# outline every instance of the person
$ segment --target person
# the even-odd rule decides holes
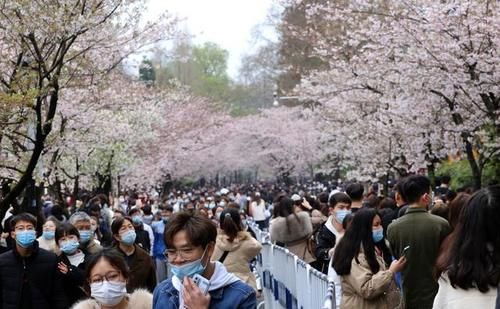
[[[56,218],[51,216],[45,222],[42,227],[43,231],[42,235],[37,240],[39,244],[39,248],[41,248],[54,253],[57,255],[59,252],[58,247],[55,240],[55,231],[59,224],[59,222]]]
[[[396,308],[400,302],[400,295],[394,280],[394,274],[404,268],[406,261],[404,256],[397,260],[393,261],[388,269],[383,255],[383,251],[388,251],[385,245],[381,218],[374,209],[365,208],[358,211],[354,216],[351,227],[346,232],[338,244],[333,257],[333,266],[336,272],[341,278],[342,297],[340,307],[348,309],[353,308]]]
[[[94,216],[90,216],[91,222],[91,226],[92,236],[94,240],[97,244],[101,245],[101,241],[103,237],[103,236],[100,231],[99,226],[99,220],[98,218]]]
[[[200,308],[223,309],[230,308],[239,309],[256,308],[256,294],[254,290],[234,275],[228,272],[222,263],[210,261],[214,250],[217,234],[217,228],[211,220],[197,214],[190,214],[186,212],[180,212],[173,215],[168,224],[164,236],[164,240],[167,246],[166,255],[174,277],[164,281],[157,286],[153,295],[153,309],[188,308]],[[194,275],[199,275],[208,280],[210,284],[206,295],[202,293],[200,289],[192,280]]]
[[[439,289],[433,304],[434,308],[462,309],[469,308],[495,308],[495,301],[498,296],[497,291],[500,281],[500,229],[498,224],[500,220],[500,186],[496,185],[484,188],[472,195],[460,214],[452,245],[446,262],[441,269],[443,272],[439,279]]]
[[[136,243],[144,250],[145,250],[149,255],[154,244],[154,234],[152,229],[149,225],[142,223],[142,213],[140,209],[136,207],[134,207],[129,211],[129,215],[132,219],[136,234]]]
[[[135,243],[136,238],[136,234],[132,219],[129,217],[115,219],[111,225],[111,229],[114,241],[114,246],[117,250],[124,258],[130,270],[129,277],[127,283],[127,291],[130,292],[140,288],[147,289],[152,292],[156,284],[156,277],[153,262],[148,253]]]
[[[84,289],[85,281],[85,269],[87,257],[79,248],[79,232],[74,226],[67,222],[60,225],[55,232],[55,240],[58,246],[60,254],[58,257],[58,270],[63,279],[63,288],[68,299],[68,303],[72,305],[78,301],[86,298],[86,294]]]
[[[99,308],[114,309],[152,309],[152,295],[148,291],[141,289],[136,289],[132,294],[127,294],[126,285],[129,278],[129,272],[126,263],[121,255],[113,249],[105,249],[95,254],[89,259],[86,274],[87,290],[92,298],[81,301],[73,306],[72,309],[95,309]]]
[[[397,202],[393,199],[389,197],[386,197],[381,200],[377,207],[377,209],[382,219],[382,225],[384,229],[384,236],[386,236],[386,232],[389,224],[392,223],[393,220],[397,218],[398,207],[397,206]]]
[[[249,215],[253,218],[255,222],[259,227],[259,229],[263,230],[268,227],[267,224],[265,201],[261,198],[260,192],[255,192],[253,200],[250,204],[249,211]]]
[[[333,255],[335,245],[340,240],[344,233],[343,222],[347,215],[351,214],[351,199],[346,193],[338,192],[331,196],[329,202],[329,217],[325,223],[320,227],[317,233],[315,255],[317,259],[317,269],[328,275],[330,260]]]
[[[397,213],[393,218],[390,223],[394,220],[401,217],[406,214],[406,212],[409,206],[407,200],[406,196],[403,190],[403,185],[405,181],[406,178],[404,178],[399,181],[398,181],[394,187],[394,191],[396,204],[398,208]]]
[[[287,248],[292,253],[296,255],[301,259],[308,263],[315,261],[312,250],[309,245],[309,241],[312,235],[312,223],[309,214],[306,212],[295,213],[294,204],[293,200],[287,197],[283,197],[279,201],[274,211],[276,215],[270,226],[270,237],[272,242],[275,242]]]
[[[350,197],[351,201],[351,213],[355,213],[363,207],[363,198],[364,188],[362,184],[360,183],[352,183],[348,185],[347,185],[345,193]]]
[[[220,224],[221,231],[217,237],[214,252],[212,256],[212,260],[221,262],[229,272],[233,274],[252,287],[257,293],[257,288],[255,275],[250,269],[249,265],[250,261],[256,257],[262,249],[262,245],[247,232],[243,231],[240,214],[238,210],[233,208],[228,208],[221,213]]]
[[[94,239],[91,224],[91,220],[89,215],[84,212],[80,211],[74,213],[69,220],[72,225],[78,230],[80,237],[80,248],[84,253],[86,255],[94,254],[102,250],[102,247]]]
[[[393,254],[396,258],[400,257],[405,247],[410,246],[406,255],[408,262],[402,273],[402,285],[405,309],[417,308],[432,308],[434,298],[437,292],[438,285],[434,275],[434,268],[441,243],[450,231],[450,226],[445,219],[428,213],[427,208],[433,202],[430,179],[421,175],[413,175],[406,178],[402,185],[402,189],[410,206],[404,215],[389,225],[387,235]]]
[[[164,254],[166,247],[164,241],[164,234],[165,228],[169,220],[173,213],[173,208],[170,206],[163,206],[160,211],[161,219],[152,223],[152,227],[154,234],[153,255],[155,262],[156,275],[157,283],[159,283],[166,279],[168,275],[168,266],[164,256]]]
[[[63,290],[61,277],[57,270],[57,258],[55,254],[40,248],[36,239],[36,227],[37,223],[36,219],[33,215],[26,213],[22,213],[14,216],[10,221],[11,227],[11,236],[16,242],[15,247],[11,250],[0,255],[0,308],[5,309],[47,309],[58,308],[62,309],[68,307],[67,300]]]

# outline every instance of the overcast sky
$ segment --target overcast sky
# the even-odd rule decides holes
[[[230,76],[236,77],[241,57],[252,48],[251,39],[252,30],[255,25],[263,23],[266,19],[267,13],[273,0],[149,0],[149,14],[152,18],[159,12],[166,10],[179,16],[186,18],[185,24],[190,33],[195,36],[194,43],[202,43],[206,41],[212,41],[229,51],[230,55],[228,66]]]

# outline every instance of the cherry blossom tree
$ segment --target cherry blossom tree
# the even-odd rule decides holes
[[[67,1],[5,1],[0,9],[0,82],[2,103],[0,123],[0,140],[2,163],[0,167],[1,177],[9,180],[11,184],[0,202],[1,218],[8,208],[32,181],[32,175],[43,154],[48,137],[51,133],[57,112],[60,99],[64,94],[65,89],[93,87],[100,83],[101,78],[117,67],[125,58],[160,40],[172,37],[174,33],[176,20],[166,15],[161,17],[158,22],[144,22],[141,18],[145,2],[138,0],[119,1],[111,0],[94,0],[81,2]]]
[[[434,165],[447,156],[459,151],[469,160],[476,187],[480,187],[482,170],[492,157],[499,156],[500,144],[500,83],[498,69],[500,16],[497,1],[397,1],[313,2],[308,9],[308,29],[295,29],[298,36],[307,37],[315,49],[315,54],[329,63],[329,69],[316,72],[303,79],[299,92],[306,98],[312,98],[323,104],[322,113],[337,114],[328,120],[336,137],[353,136],[340,144],[349,146],[343,153],[359,159],[368,153],[374,158],[372,165],[381,170],[394,165],[394,158],[403,166],[393,166],[398,169],[406,166],[413,170],[425,165],[431,172]],[[296,1],[284,1],[289,5],[296,5]],[[402,154],[394,157],[394,149]],[[376,159],[379,155],[388,159]]]

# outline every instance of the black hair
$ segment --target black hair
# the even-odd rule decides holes
[[[297,221],[300,222],[302,221],[300,219],[295,212],[294,206],[294,201],[291,199],[287,197],[283,197],[275,208],[275,214],[280,217],[284,217],[286,222],[287,228],[289,231],[289,227],[288,216],[289,216],[293,214]]]
[[[139,208],[133,208],[129,210],[128,215],[132,217],[134,214],[139,213],[141,212]]]
[[[114,238],[115,235],[119,235],[119,231],[127,219],[133,226],[133,221],[131,217],[127,216],[124,217],[118,217],[114,219],[111,225],[111,230],[113,238],[113,243],[116,245],[118,245],[118,241]]]
[[[362,199],[364,191],[364,188],[362,184],[358,183],[352,183],[348,185],[347,186],[345,191],[353,201],[358,201]]]
[[[320,203],[322,203],[327,204],[328,202],[329,196],[327,192],[323,192],[319,194],[317,198]]]
[[[448,175],[443,175],[440,179],[441,183],[448,185],[450,183],[451,179],[452,178]]]
[[[144,215],[152,215],[152,211],[151,206],[147,205],[142,208]]]
[[[500,186],[497,185],[484,188],[472,195],[464,208],[462,209],[456,229],[456,233],[455,241],[451,248],[447,269],[450,282],[453,287],[457,286],[463,289],[476,288],[485,293],[492,287],[498,286],[500,275],[500,231],[498,223],[500,220]]]
[[[352,201],[348,194],[341,192],[339,192],[332,195],[329,200],[329,205],[330,207],[334,207],[339,203],[345,203],[351,205],[352,203]]]
[[[399,180],[395,185],[393,189],[393,190],[399,194],[402,200],[406,203],[407,203],[407,198],[402,189],[405,178]]]
[[[343,237],[339,242],[336,247],[332,263],[334,268],[338,275],[342,276],[350,274],[352,260],[355,259],[359,263],[357,258],[362,246],[363,248],[365,257],[373,274],[377,273],[380,269],[380,266],[376,258],[375,248],[375,244],[373,240],[373,220],[378,214],[374,209],[362,208],[355,214],[350,227],[346,231]]]
[[[164,240],[167,247],[174,248],[173,239],[176,234],[181,231],[185,231],[190,241],[193,246],[199,246],[206,248],[208,244],[216,242],[217,232],[217,227],[210,219],[198,214],[193,214],[186,212],[180,212],[173,215],[166,227],[164,235]]]
[[[401,188],[406,198],[406,203],[413,204],[419,201],[420,198],[425,194],[430,192],[431,182],[427,177],[420,175],[413,175],[407,177],[403,182]]]
[[[228,237],[228,239],[231,243],[235,239],[237,235],[242,229],[241,222],[241,218],[238,210],[231,208],[227,208],[220,214],[220,227]]]
[[[80,234],[78,230],[73,225],[68,222],[66,222],[61,224],[56,228],[55,235],[55,239],[56,245],[60,239],[65,236],[74,235],[78,237],[79,240],[80,238]]]
[[[354,214],[350,213],[345,216],[343,221],[342,222],[342,226],[344,230],[348,230],[347,229],[350,225],[351,224],[354,217]]]
[[[12,217],[12,218],[10,221],[10,226],[12,231],[16,230],[15,229],[16,224],[21,221],[29,222],[30,223],[36,228],[37,224],[37,220],[36,217],[29,213],[24,212],[26,213],[21,213]]]
[[[91,277],[91,272],[95,265],[102,259],[106,260],[110,265],[118,270],[126,280],[127,278],[128,280],[130,271],[128,266],[122,254],[119,253],[116,249],[112,248],[106,248],[94,254],[90,255],[86,268],[85,274],[86,282],[85,289],[90,293],[90,288],[89,284]]]

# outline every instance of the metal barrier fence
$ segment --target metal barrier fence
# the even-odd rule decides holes
[[[264,305],[266,309],[276,309],[280,308],[293,309],[331,309],[335,308],[335,287],[333,282],[329,282],[327,276],[313,268],[308,264],[290,252],[285,248],[279,246],[273,245],[270,241],[269,233],[260,230],[256,224],[249,222],[248,226],[252,229],[263,246],[262,250],[257,259],[256,269],[262,281],[264,301]]]

